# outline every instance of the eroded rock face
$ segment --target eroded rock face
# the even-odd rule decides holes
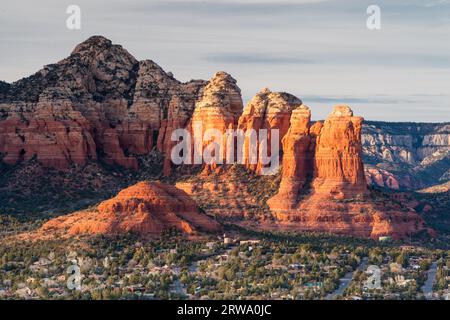
[[[325,122],[317,138],[317,143],[315,153],[315,176],[313,184],[314,192],[323,194],[332,195],[342,198],[350,198],[367,192],[367,188],[366,183],[361,155],[361,130],[363,119],[362,117],[354,117],[351,109],[347,106],[336,106]]]
[[[167,110],[167,115],[162,118],[161,126],[159,130],[157,144],[158,150],[164,154],[164,165],[163,170],[165,176],[171,175],[172,167],[171,152],[173,147],[176,143],[171,138],[174,130],[186,128],[189,129],[189,125],[195,106],[195,104],[203,89],[205,82],[203,81],[192,81],[182,86],[181,94],[174,95],[170,100]]]
[[[0,156],[6,163],[13,164],[35,157],[46,166],[65,170],[74,164],[83,166],[90,160],[98,160],[138,170],[137,156],[148,154],[155,146],[164,156],[164,175],[172,173],[171,151],[176,143],[170,138],[175,129],[188,129],[195,138],[195,124],[201,124],[200,138],[208,130],[212,129],[222,136],[220,159],[224,159],[228,147],[225,132],[229,129],[253,130],[278,129],[283,154],[281,180],[278,193],[267,202],[278,223],[289,229],[325,231],[373,237],[389,234],[399,237],[422,230],[423,222],[413,211],[403,212],[403,208],[376,203],[369,199],[361,156],[362,149],[374,159],[377,154],[384,162],[400,158],[407,166],[419,161],[424,166],[440,165],[439,175],[445,178],[448,174],[448,126],[441,126],[438,133],[427,130],[421,137],[421,147],[414,152],[410,151],[418,142],[402,132],[381,136],[377,126],[373,128],[375,135],[367,136],[361,141],[362,117],[355,117],[349,106],[337,106],[325,122],[310,123],[311,113],[301,100],[287,93],[274,93],[265,88],[251,100],[244,110],[240,91],[235,79],[225,72],[217,72],[210,81],[194,80],[182,84],[152,61],[138,61],[121,47],[102,37],[95,36],[77,46],[69,57],[13,84],[0,83]],[[194,204],[172,187],[160,184],[139,184],[121,192],[117,197],[101,204],[96,212],[80,212],[53,220],[43,226],[65,234],[113,233],[134,232],[142,234],[156,234],[169,225],[191,234],[200,228],[215,229],[214,224],[196,211]],[[243,217],[257,216],[266,198],[242,191],[244,185],[230,183],[225,178],[215,183],[192,183],[192,189],[212,189],[200,196],[206,199],[216,196],[214,215],[226,211],[230,215]],[[404,180],[397,179],[388,172],[373,168],[366,173],[372,183],[393,188],[399,187]],[[244,139],[243,155],[245,167],[258,173],[264,168],[260,158],[255,165],[249,162],[249,138]],[[223,167],[213,163],[204,167],[206,175]],[[204,148],[212,142],[213,136],[197,142]],[[268,137],[268,155],[272,152],[270,148],[272,136]],[[235,193],[243,193],[239,199],[235,200]],[[186,212],[186,216],[177,215],[180,210]],[[224,210],[226,204],[233,210]]]
[[[29,160],[34,156],[47,167],[66,168],[72,163],[84,166],[88,160],[97,158],[96,149],[91,125],[82,115],[79,111],[75,110],[73,103],[67,98],[49,101],[42,93],[40,102],[34,104],[22,103],[8,105],[8,115],[5,120],[0,121],[0,153],[4,154],[3,161],[9,164],[14,164],[22,160]]]
[[[400,189],[400,184],[397,177],[391,173],[385,170],[370,166],[366,166],[365,172],[367,181],[369,185],[372,185],[380,187],[385,187],[391,189],[396,190]]]
[[[450,123],[397,123],[366,121],[363,127],[362,134],[363,158],[366,169],[366,175],[374,177],[374,169],[385,175],[392,177],[383,183],[378,179],[367,180],[375,185],[386,188],[397,189],[397,183],[390,183],[393,179],[397,181],[399,189],[410,189],[415,190],[447,182],[449,177],[446,173],[450,165]]]
[[[243,104],[240,90],[236,83],[235,79],[225,72],[217,72],[208,83],[205,87],[201,96],[197,102],[191,119],[190,130],[193,139],[192,144],[193,149],[195,144],[198,150],[211,156],[212,161],[202,160],[207,163],[206,170],[217,167],[217,163],[226,163],[227,141],[225,133],[228,129],[232,130],[236,129],[239,117],[243,108]],[[217,148],[208,149],[213,142],[219,140],[221,140]]]
[[[290,121],[291,126],[283,141],[283,152],[284,150],[282,177],[278,193],[267,202],[277,221],[277,227],[285,230],[310,231],[319,231],[373,238],[388,235],[398,239],[425,229],[424,221],[412,210],[408,210],[385,199],[381,200],[369,198],[361,155],[361,134],[362,118],[353,116],[352,110],[347,106],[336,106],[333,111],[324,123],[318,122],[311,126],[309,125],[310,115],[309,109],[302,107],[293,111]],[[308,181],[308,176],[313,179]]]
[[[135,156],[147,154],[157,144],[159,150],[165,154],[171,146],[168,142],[172,128],[186,125],[192,115],[199,93],[205,84],[204,80],[181,83],[165,72],[153,62],[149,60],[139,62],[119,45],[113,45],[110,40],[95,35],[77,46],[69,57],[55,64],[49,65],[32,76],[21,80],[11,85],[2,85],[0,99],[0,151],[5,162],[11,164],[30,159],[35,156],[43,165],[60,169],[66,169],[72,164],[84,165],[89,159],[100,159],[107,163],[137,169],[138,163]]]
[[[99,234],[110,235],[134,233],[144,237],[159,236],[164,229],[175,228],[187,235],[192,235],[204,232],[216,232],[220,230],[219,224],[207,216],[199,212],[196,203],[183,191],[167,184],[156,182],[141,182],[119,192],[116,197],[100,203],[96,209],[83,211],[53,219],[44,224],[35,237],[48,235],[52,237],[68,237],[78,235],[88,235]]]
[[[368,200],[364,202],[350,202],[334,201],[322,195],[317,195],[306,197],[299,203],[297,208],[289,213],[277,213],[277,228],[286,231],[312,231],[327,232],[345,235],[350,235],[360,237],[368,237],[376,239],[381,236],[390,236],[397,240],[427,229],[423,220],[417,213],[412,210],[405,212],[401,207],[387,203],[375,203]],[[389,200],[383,200],[389,202]]]
[[[310,134],[310,124],[311,112],[307,106],[301,105],[293,111],[290,120],[290,127],[287,133],[282,140],[283,151],[282,172],[282,178],[280,184],[279,190],[277,195],[268,200],[268,204],[272,210],[278,212],[292,209],[297,205],[299,192],[305,185],[308,178],[313,174],[313,163],[314,151],[311,147],[313,139]]]
[[[271,129],[279,129],[279,146],[281,146],[282,140],[288,131],[292,111],[301,105],[302,101],[296,97],[287,93],[281,92],[271,92],[267,87],[257,94],[252,99],[246,106],[242,114],[239,119],[238,129],[241,129],[245,135],[243,150],[243,162],[248,169],[260,173],[263,164],[259,156],[259,144],[255,149],[256,161],[250,161],[250,146],[251,144],[250,129],[254,130],[255,134],[259,137],[258,141],[262,140],[259,129],[263,129],[267,130],[267,155],[271,155]]]
[[[283,155],[282,178],[279,193],[267,202],[274,211],[290,210],[297,205],[299,193],[309,179],[311,189],[314,194],[320,194],[330,198],[343,199],[361,196],[367,193],[367,189],[361,157],[361,147],[360,132],[363,119],[359,117],[354,117],[351,109],[347,106],[336,106],[331,114],[324,123],[318,122],[310,126],[311,113],[308,107],[302,105],[292,112],[289,131],[283,139]]]

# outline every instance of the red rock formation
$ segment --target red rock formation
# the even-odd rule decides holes
[[[172,168],[171,151],[176,142],[172,141],[171,137],[173,131],[177,129],[188,128],[189,124],[195,105],[196,98],[202,90],[203,82],[192,82],[183,87],[184,94],[174,95],[171,99],[169,103],[166,116],[162,120],[158,135],[157,146],[158,150],[164,154],[164,175],[167,176],[171,174]]]
[[[378,168],[370,167],[366,167],[365,171],[366,179],[367,183],[368,181],[368,185],[373,185],[381,187],[386,187],[392,189],[397,190],[400,188],[400,184],[396,177],[391,173],[385,170],[380,169]]]
[[[144,237],[159,236],[164,229],[175,228],[185,234],[192,235],[201,232],[216,232],[220,230],[219,224],[207,216],[199,212],[196,204],[185,192],[170,185],[157,182],[141,182],[119,192],[117,196],[99,204],[95,210],[82,211],[50,220],[41,227],[32,238],[49,237],[66,237],[78,235],[104,234],[108,235],[134,233]]]
[[[363,119],[355,116],[348,106],[336,106],[325,123],[317,122],[308,130],[310,113],[306,108],[294,110],[291,117],[291,128],[283,140],[283,148],[284,152],[282,178],[278,194],[268,200],[268,204],[278,222],[276,228],[285,230],[308,231],[318,231],[375,238],[386,235],[396,238],[401,238],[425,229],[424,221],[412,209],[405,213],[403,208],[389,201],[368,198],[368,192],[364,175],[364,169],[361,159],[361,127]],[[306,178],[309,174],[314,177],[309,186]]]
[[[368,237],[376,239],[381,236],[390,236],[396,239],[404,238],[426,229],[423,219],[414,211],[405,212],[400,206],[396,206],[391,203],[374,203],[370,201],[360,202],[346,202],[331,200],[327,197],[323,195],[318,195],[314,196],[309,196],[300,201],[297,208],[293,209],[289,214],[283,213],[276,213],[277,222],[274,229],[288,231],[310,231],[327,232],[345,235],[350,235],[360,237]],[[390,201],[385,199],[379,201]]]
[[[203,132],[208,129],[217,129],[223,134],[227,128],[235,128],[243,108],[241,95],[235,79],[224,72],[219,72],[209,81],[198,80],[180,83],[151,60],[139,62],[121,47],[102,37],[94,36],[77,46],[69,57],[11,85],[2,85],[0,99],[0,151],[5,162],[12,164],[35,157],[45,166],[66,169],[73,164],[83,165],[90,159],[99,159],[107,163],[137,169],[138,163],[136,156],[149,154],[154,147],[164,155],[164,174],[169,175],[172,167],[170,154],[175,143],[171,139],[172,131],[182,128],[191,129],[190,124],[200,122],[203,126]],[[209,145],[206,140],[203,145]]]
[[[192,135],[192,148],[196,145],[197,150],[203,154],[208,153],[214,158],[217,156],[218,161],[214,161],[206,168],[216,168],[217,162],[226,163],[226,153],[228,148],[226,134],[227,129],[236,129],[239,117],[243,109],[243,105],[240,90],[236,84],[236,80],[228,74],[224,72],[217,72],[205,87],[201,97],[195,106],[190,125],[190,131]],[[211,153],[206,151],[212,144],[216,140],[220,141],[219,148],[211,149]],[[213,129],[217,131],[217,136],[213,133]],[[208,138],[207,139],[208,132],[213,134]],[[207,163],[206,159],[203,159],[203,163]],[[216,155],[217,151],[221,155]]]
[[[147,155],[155,146],[164,156],[164,174],[170,175],[172,167],[171,151],[176,142],[172,141],[172,131],[186,127],[193,135],[196,124],[201,124],[200,137],[210,128],[222,135],[220,160],[224,159],[228,148],[226,130],[239,128],[247,132],[251,129],[280,129],[279,138],[283,148],[283,164],[281,184],[278,193],[267,202],[278,221],[297,230],[318,230],[369,236],[392,234],[399,237],[423,229],[423,222],[412,212],[403,214],[399,208],[369,201],[361,155],[361,129],[363,118],[354,116],[349,106],[337,106],[325,122],[317,122],[310,126],[310,111],[293,95],[263,90],[252,99],[241,114],[243,108],[241,95],[235,79],[224,72],[217,72],[209,82],[199,80],[181,83],[150,60],[139,62],[121,47],[102,37],[95,36],[77,46],[69,57],[11,85],[0,82],[0,153],[3,161],[13,164],[36,157],[44,166],[66,169],[75,164],[83,166],[90,160],[99,159],[107,163],[138,169],[138,155]],[[74,233],[110,233],[132,231],[154,234],[166,226],[175,226],[189,233],[196,229],[196,224],[176,215],[179,208],[186,208],[189,217],[199,217],[182,196],[168,187],[153,184],[142,187],[148,191],[148,200],[131,198],[122,203],[120,196],[102,204],[96,214],[81,212],[49,222],[46,226]],[[223,202],[232,202],[234,195],[243,186],[235,184],[227,185],[223,180],[219,182],[226,197],[217,207],[223,211]],[[258,172],[264,167],[260,158],[255,165],[249,163],[249,138],[244,143],[244,162],[248,169]],[[250,191],[234,208],[253,203]],[[369,177],[377,183],[393,183],[369,171]],[[198,142],[204,148],[212,142],[212,137]],[[157,198],[175,196],[163,204]],[[216,168],[216,163],[205,167],[207,173]],[[272,153],[269,134],[268,153]],[[155,201],[163,207],[155,206]]]
[[[289,120],[291,116],[292,110],[302,104],[301,100],[287,93],[271,92],[267,87],[260,92],[248,103],[239,119],[238,128],[242,130],[246,133],[243,149],[243,161],[248,169],[259,173],[263,165],[261,159],[255,159],[258,161],[250,161],[250,141],[249,130],[253,129],[259,138],[259,129],[265,129],[268,131],[267,150],[267,155],[271,155],[271,140],[270,129],[279,129],[279,143],[280,147],[283,138],[289,130]],[[257,158],[259,153],[259,144],[255,149]],[[261,141],[260,137],[257,141]]]
[[[203,207],[206,207],[209,215],[220,217],[222,219],[244,219],[251,218],[261,213],[261,208],[254,197],[249,193],[245,184],[241,183],[230,177],[227,171],[223,171],[216,179],[210,180],[205,179],[197,181],[186,181],[176,183],[176,187],[183,190],[194,198],[198,203],[202,203]],[[204,179],[212,175],[202,175]]]
[[[347,106],[340,106],[336,106],[325,122],[317,138],[315,156],[315,177],[313,185],[314,192],[329,195],[340,198],[349,198],[367,193],[367,189],[361,155],[361,132],[363,117],[354,117],[351,109]]]
[[[312,167],[313,153],[311,149],[311,138],[309,131],[311,112],[307,106],[302,105],[293,111],[290,120],[290,127],[282,142],[283,150],[282,173],[282,178],[279,189],[278,194],[272,198],[268,200],[268,205],[275,211],[279,211],[290,210],[296,206],[298,201],[298,196],[301,189],[306,183],[308,176],[312,174]]]
[[[47,167],[66,168],[72,163],[84,166],[89,159],[96,159],[95,143],[91,133],[91,127],[89,123],[78,111],[74,110],[72,103],[67,99],[50,102],[44,100],[35,105],[36,111],[31,115],[26,112],[19,114],[25,106],[16,106],[11,112],[11,116],[0,122],[0,153],[5,154],[3,161],[9,164],[14,164],[22,160],[29,160],[34,156]]]
[[[114,45],[106,38],[95,36],[77,46],[69,57],[55,64],[49,65],[31,77],[25,78],[13,84],[1,87],[0,102],[0,152],[5,162],[12,164],[35,157],[45,166],[61,169],[66,169],[73,164],[83,165],[90,159],[100,159],[107,163],[137,169],[138,165],[136,155],[147,155],[159,140],[158,150],[166,154],[171,146],[168,142],[172,128],[185,127],[191,118],[198,95],[205,83],[204,81],[193,81],[186,83],[181,83],[165,72],[153,62],[148,60],[139,62],[120,46]]]

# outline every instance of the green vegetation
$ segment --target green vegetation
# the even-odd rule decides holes
[[[424,299],[421,289],[427,278],[427,271],[435,260],[439,263],[434,288],[436,298],[442,298],[449,293],[448,268],[450,264],[448,251],[398,245],[394,243],[380,244],[374,241],[320,234],[283,234],[259,233],[228,227],[227,233],[232,240],[227,246],[220,239],[204,239],[196,241],[187,241],[174,229],[166,230],[159,240],[144,241],[133,236],[109,237],[102,236],[80,239],[32,242],[4,240],[0,245],[0,298],[47,299],[210,299],[324,299],[338,288],[343,275],[353,274],[353,280],[342,296],[333,296],[340,299]],[[369,276],[366,272],[368,265],[377,265],[381,271],[381,289],[365,289],[364,285]],[[67,269],[74,265],[78,267],[81,275],[80,291],[67,286],[71,276]]]

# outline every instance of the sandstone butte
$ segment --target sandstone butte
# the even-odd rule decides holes
[[[0,153],[4,162],[13,164],[36,157],[44,166],[65,170],[73,164],[83,166],[90,160],[98,160],[128,168],[138,169],[138,162],[136,156],[148,154],[154,146],[165,155],[170,151],[170,135],[173,129],[187,126],[206,81],[194,80],[184,83],[178,81],[169,73],[164,72],[157,64],[150,60],[138,61],[119,45],[113,45],[110,40],[100,36],[94,36],[77,46],[69,57],[55,64],[48,65],[30,77],[22,79],[12,84],[1,84],[0,89]]]
[[[251,129],[258,133],[260,129],[267,129],[268,134],[267,145],[267,155],[271,154],[270,148],[272,139],[270,133],[271,129],[279,129],[279,145],[281,146],[282,139],[289,130],[291,113],[293,109],[301,105],[302,101],[296,97],[287,93],[271,92],[268,88],[264,88],[248,103],[244,109],[242,114],[239,119],[238,128],[246,132]],[[259,173],[263,165],[261,159],[257,159],[256,163],[250,161],[249,156],[250,138],[246,134],[243,149],[243,161],[248,169]],[[256,154],[259,154],[259,145],[257,145]]]
[[[290,129],[283,139],[284,155],[282,165],[282,178],[278,193],[267,202],[279,223],[279,227],[289,230],[320,231],[376,238],[380,236],[389,235],[395,238],[402,238],[425,229],[424,222],[419,215],[412,210],[405,212],[401,208],[390,203],[372,200],[367,187],[361,155],[361,134],[362,118],[353,116],[353,111],[347,106],[337,105],[324,123],[318,122],[310,126],[310,110],[305,106],[301,106],[292,112]]]
[[[209,81],[197,80],[181,83],[151,60],[138,61],[123,48],[100,36],[94,36],[77,46],[69,57],[55,64],[46,66],[35,74],[11,84],[0,83],[0,156],[5,163],[14,164],[36,157],[43,165],[63,170],[75,164],[81,166],[94,159],[138,170],[138,156],[148,154],[155,148],[164,155],[164,175],[171,175],[172,169],[170,154],[175,142],[171,141],[172,130],[183,128],[193,131],[195,122],[201,122],[203,131],[212,128],[223,132],[228,128],[251,129],[278,129],[283,153],[281,181],[278,193],[267,202],[274,218],[282,228],[297,230],[317,230],[371,237],[390,235],[399,238],[425,229],[422,219],[412,211],[404,212],[390,203],[382,204],[371,200],[366,184],[361,156],[361,126],[364,119],[354,116],[349,106],[337,106],[324,122],[310,123],[311,112],[298,98],[286,93],[275,93],[263,88],[244,108],[240,91],[235,80],[225,72],[218,72]],[[153,184],[145,187],[152,201],[129,199],[121,202],[134,188],[124,190],[115,198],[100,205],[98,213],[81,212],[54,220],[43,226],[49,231],[53,225],[67,230],[68,234],[137,231],[151,234],[160,232],[162,222],[178,226],[186,232],[195,229],[192,224],[177,216],[177,204],[182,203],[188,208],[189,216],[198,216],[191,202],[167,186]],[[243,156],[246,168],[258,172],[262,167],[261,161],[251,165],[248,158],[248,139],[243,147]],[[159,216],[157,211],[147,211],[147,204],[156,201],[167,215]],[[214,165],[204,167],[207,173],[218,166]],[[208,144],[207,140],[200,143],[204,146]]]
[[[209,129],[215,129],[221,134],[225,133],[227,129],[236,129],[239,117],[242,111],[243,105],[240,90],[236,83],[235,79],[225,72],[217,72],[214,76],[204,88],[201,96],[195,106],[190,123],[188,127],[193,137],[199,137],[192,140],[192,149],[196,143],[199,150],[203,150],[209,146],[214,140],[215,136],[207,137],[204,136],[205,131]],[[227,140],[224,134],[220,147],[221,152],[218,156],[222,158],[222,162],[225,163]],[[217,164],[213,163],[205,167],[206,172],[216,168]],[[215,156],[214,151],[211,151],[212,156]],[[166,169],[165,173],[170,172]],[[196,127],[200,124],[200,128]]]
[[[160,236],[161,232],[169,228],[175,228],[183,234],[190,236],[200,235],[205,232],[212,233],[220,231],[220,225],[215,221],[204,214],[200,213],[196,204],[185,192],[171,185],[158,182],[145,182],[138,183],[119,192],[114,198],[101,202],[95,209],[82,211],[56,218],[46,222],[37,232],[21,235],[25,238],[40,239],[59,237],[68,237],[82,235],[93,235],[97,234],[110,235],[133,233],[145,238]]]

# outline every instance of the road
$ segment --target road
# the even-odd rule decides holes
[[[367,263],[368,259],[366,256],[361,262],[361,263],[358,268],[354,271],[346,273],[343,278],[339,279],[340,283],[337,289],[333,292],[327,295],[325,299],[328,300],[335,300],[338,296],[342,296],[344,292],[349,286],[352,280],[354,273],[358,270],[362,271],[365,270]]]
[[[433,285],[435,281],[437,270],[437,261],[433,262],[430,268],[427,273],[427,279],[421,289],[424,294],[426,299],[430,299],[432,298],[433,290]]]

